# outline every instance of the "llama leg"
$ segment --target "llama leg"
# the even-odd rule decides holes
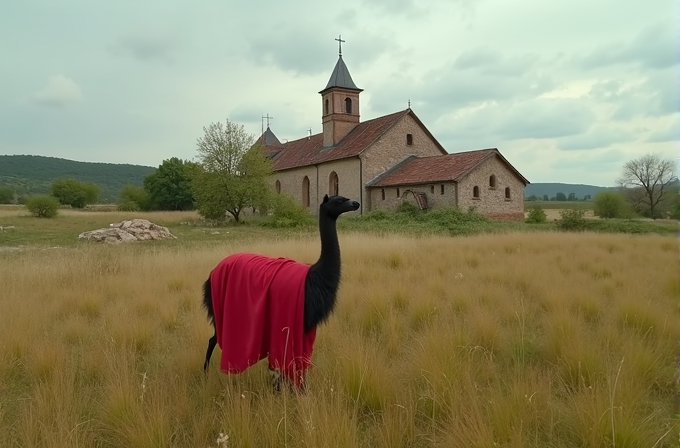
[[[204,372],[207,374],[208,369],[211,356],[217,342],[217,339],[216,332],[209,340],[207,349],[206,354],[206,358],[204,364]]]

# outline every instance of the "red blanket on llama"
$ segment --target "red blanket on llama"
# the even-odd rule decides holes
[[[220,368],[227,373],[240,373],[267,356],[270,369],[278,369],[284,377],[292,380],[299,387],[304,379],[304,373],[309,366],[316,334],[316,327],[304,335],[304,309],[305,281],[309,265],[285,258],[274,258],[248,253],[240,253],[225,257],[210,274],[217,341],[222,350]]]

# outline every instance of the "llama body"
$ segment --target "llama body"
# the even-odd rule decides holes
[[[358,209],[361,204],[340,196],[325,197],[320,207],[319,226],[321,245],[321,253],[318,261],[311,265],[284,258],[275,258],[252,254],[236,254],[228,256],[215,267],[203,287],[203,304],[215,331],[208,344],[204,368],[206,373],[214,346],[218,343],[222,350],[221,369],[228,374],[241,372],[260,360],[268,356],[270,369],[279,371],[283,378],[293,383],[299,388],[304,388],[304,374],[310,363],[317,326],[328,318],[334,309],[341,275],[340,251],[336,228],[336,221],[340,214]]]

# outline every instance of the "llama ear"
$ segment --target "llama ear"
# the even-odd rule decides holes
[[[324,204],[328,202],[329,198],[327,194],[326,193],[323,199],[322,203],[324,203]]]

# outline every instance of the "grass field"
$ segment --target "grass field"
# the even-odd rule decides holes
[[[554,209],[576,209],[593,210],[594,202],[590,201],[525,201],[525,210],[529,210],[531,207],[538,206],[545,210]]]
[[[211,329],[200,306],[200,285],[216,262],[231,251],[248,250],[312,262],[319,254],[318,236],[312,231],[273,231],[247,226],[214,230],[176,225],[177,220],[192,218],[161,214],[143,216],[157,223],[170,223],[185,239],[106,246],[73,242],[73,233],[109,225],[125,215],[105,214],[61,215],[61,221],[20,218],[0,210],[0,225],[11,221],[33,229],[12,241],[30,250],[0,252],[0,447],[320,447],[679,447],[680,433],[674,401],[677,391],[675,358],[680,340],[678,242],[674,236],[544,232],[483,234],[466,237],[363,234],[354,230],[340,231],[344,268],[338,308],[328,324],[319,328],[308,395],[273,394],[264,361],[240,376],[226,376],[217,369],[218,347],[208,378],[202,375],[202,362]],[[44,225],[54,230],[38,245],[28,240],[46,232]],[[220,434],[228,436],[228,442],[217,443]]]

